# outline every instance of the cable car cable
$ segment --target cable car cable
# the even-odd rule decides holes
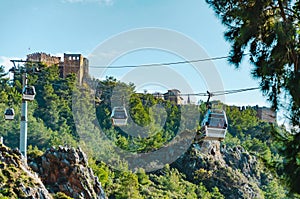
[[[209,92],[213,95],[211,96],[216,96],[232,94],[243,92],[254,90],[256,90],[261,89],[258,87],[251,87],[251,88],[233,89],[233,90],[215,91]],[[179,94],[179,96],[209,96],[207,92],[205,93],[187,93]],[[52,83],[39,80],[37,80],[38,83],[42,83],[49,84],[56,86],[69,86],[62,83]],[[102,84],[100,85],[103,86],[107,88],[111,88],[112,87]]]
[[[254,90],[256,90],[260,88],[258,87],[252,87],[250,88],[236,89],[232,90],[216,91],[214,91],[210,92],[212,96],[218,96],[222,95],[233,94],[243,92]],[[187,95],[194,96],[209,96],[209,94],[207,93],[185,93],[183,94],[178,94],[181,96],[189,96]]]
[[[221,57],[203,58],[204,59],[190,60],[174,62],[156,63],[145,64],[131,65],[117,65],[99,66],[88,66],[91,68],[107,68],[112,69],[129,68],[145,67],[149,67],[166,66],[182,64],[187,64],[199,62],[211,61],[225,59],[231,57],[229,56],[219,56]]]

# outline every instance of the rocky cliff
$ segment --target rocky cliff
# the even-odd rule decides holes
[[[105,194],[99,181],[94,175],[92,170],[88,167],[87,158],[80,148],[77,149],[64,147],[54,148],[55,147],[49,149],[41,156],[33,158],[29,156],[27,161],[28,163],[28,167],[24,159],[18,150],[12,150],[0,143],[0,198],[4,197],[15,198],[27,198],[40,199],[61,198],[58,196],[65,196],[74,198],[91,199],[106,199]]]
[[[66,198],[65,196],[76,198],[86,198],[90,199],[94,198],[105,199],[105,194],[98,180],[94,175],[92,170],[88,167],[87,158],[80,148],[71,148],[65,147],[51,148],[41,155],[28,157],[28,165],[22,161],[20,153],[16,150],[12,150],[0,144],[0,197],[7,196],[10,198]],[[197,144],[193,144],[188,150],[173,163],[170,166],[176,169],[186,177],[185,184],[192,184],[196,185],[203,184],[211,193],[216,186],[226,198],[264,198],[263,187],[271,182],[273,178],[271,173],[266,170],[262,162],[239,146],[229,147],[227,148],[218,141],[204,141]],[[148,180],[144,188],[146,190],[155,190],[159,192],[158,197],[168,193],[162,188],[164,180],[170,178],[160,178],[159,175],[166,175],[157,171],[158,175],[150,175],[151,182]],[[119,177],[119,184],[113,187],[118,189],[118,195],[134,185],[128,183],[128,179]],[[147,194],[142,191],[146,199],[152,197]],[[121,183],[125,186],[124,189],[120,189]],[[174,171],[169,170],[171,177]],[[110,197],[115,197],[113,193]]]
[[[181,172],[185,174],[188,180],[197,184],[201,182],[208,188],[218,187],[221,193],[227,198],[264,198],[259,187],[263,184],[267,184],[271,177],[266,177],[266,176],[261,169],[261,165],[255,156],[251,155],[239,146],[227,149],[223,146],[221,146],[219,141],[204,141],[197,144],[193,144],[186,153],[174,162],[171,166],[176,168]]]
[[[12,150],[0,143],[0,198],[29,198],[44,199],[48,199],[52,198],[48,191],[36,173],[32,172],[25,162],[22,161],[21,155],[18,150]]]
[[[75,199],[79,198],[86,199],[105,199],[105,194],[99,181],[97,177],[95,177],[92,170],[88,166],[87,157],[80,148],[69,148],[60,146],[57,149],[53,147],[49,149],[40,157],[38,157],[29,161],[29,165],[32,169],[34,171],[39,174],[40,178],[49,190],[54,193],[61,192]]]

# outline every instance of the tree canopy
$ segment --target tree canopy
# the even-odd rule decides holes
[[[29,84],[35,86],[37,93],[34,101],[28,104],[28,135],[29,155],[42,153],[38,150],[60,145],[80,146],[86,151],[92,168],[104,187],[106,194],[110,198],[226,198],[224,191],[216,187],[217,179],[210,175],[212,170],[200,169],[191,179],[187,178],[188,171],[179,170],[168,164],[158,172],[146,173],[141,167],[135,172],[130,171],[125,163],[120,161],[120,157],[116,152],[111,143],[124,150],[135,153],[151,152],[161,148],[178,134],[183,128],[191,131],[196,126],[191,118],[200,123],[206,110],[204,101],[200,105],[190,104],[179,106],[168,101],[154,98],[151,94],[135,92],[135,85],[127,84],[110,77],[103,81],[95,80],[97,90],[91,94],[84,83],[79,89],[76,85],[76,75],[71,75],[63,79],[59,75],[59,70],[57,66],[48,67],[41,65],[39,74],[28,74]],[[283,169],[283,163],[290,162],[289,172],[298,168],[299,156],[296,149],[299,141],[288,135],[284,136],[286,132],[282,130],[283,139],[276,141],[272,135],[273,127],[268,123],[262,121],[257,118],[255,109],[249,108],[241,110],[237,107],[227,107],[225,104],[229,125],[224,145],[233,148],[239,144],[259,159],[261,167],[255,167],[254,171],[265,176],[273,176],[270,185],[268,180],[264,180],[259,187],[263,194],[268,198],[275,194],[279,198],[285,198],[289,187],[282,186],[278,175],[284,174],[288,171]],[[4,143],[11,147],[18,147],[20,114],[21,90],[20,76],[16,74],[11,84],[4,76],[0,78],[1,85],[0,90],[2,97],[0,103],[0,110],[4,111],[8,107],[12,107],[16,110],[15,121],[6,121],[0,116],[0,134],[4,139]],[[120,128],[112,125],[110,118],[113,106],[118,106],[123,104],[122,96],[126,102],[125,106],[131,118],[126,127]],[[217,175],[221,177],[226,176],[226,180],[231,179],[237,174],[242,175],[240,171],[230,167]],[[98,140],[100,135],[96,127],[97,122],[110,141]],[[138,128],[133,128],[135,123],[139,124],[141,132],[150,135],[148,137],[134,136]],[[117,161],[121,164],[116,169],[105,160],[106,155],[111,162]],[[80,111],[80,118],[73,115],[74,111]],[[75,125],[75,121],[87,125]],[[212,160],[208,159],[203,165],[207,164]],[[197,153],[190,158],[197,158]],[[207,179],[203,183],[198,180]],[[90,145],[85,141],[91,140]],[[5,73],[0,70],[0,75]],[[297,172],[294,179],[297,180]],[[189,165],[191,161],[184,164]],[[276,190],[271,188],[276,186]]]
[[[299,31],[300,5],[299,1],[287,0],[250,0],[246,1],[234,0],[205,0],[211,6],[226,28],[225,39],[231,43],[231,48],[229,62],[239,67],[243,57],[248,56],[250,61],[254,66],[251,74],[260,81],[260,88],[272,103],[275,109],[283,108],[287,110],[289,119],[295,128],[294,131],[299,132],[300,116],[300,66]]]
[[[225,38],[231,45],[231,49],[229,53],[229,62],[238,67],[239,67],[243,57],[249,56],[249,60],[254,66],[251,74],[260,81],[260,87],[262,91],[272,103],[273,107],[277,109],[285,110],[293,128],[290,130],[296,135],[292,136],[285,133],[276,135],[284,145],[283,150],[286,156],[285,168],[290,178],[290,182],[294,191],[300,192],[299,185],[300,167],[299,160],[300,118],[300,47],[299,34],[300,4],[299,0],[250,0],[246,1],[236,0],[205,0],[212,8],[217,16],[225,26],[226,30],[224,34]]]

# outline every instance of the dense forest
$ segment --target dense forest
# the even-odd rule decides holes
[[[259,120],[254,109],[248,108],[242,111],[237,107],[231,107],[223,105],[228,117],[228,131],[224,142],[215,144],[219,146],[219,153],[225,156],[233,149],[241,149],[241,154],[251,158],[255,158],[255,167],[248,177],[243,177],[245,172],[238,167],[225,167],[217,159],[211,160],[214,156],[207,156],[199,155],[197,151],[202,145],[193,143],[193,137],[199,126],[206,109],[205,103],[201,102],[197,105],[189,104],[179,106],[163,100],[146,93],[135,93],[135,84],[126,84],[110,77],[103,81],[95,79],[86,79],[82,86],[77,86],[76,75],[70,75],[64,79],[59,77],[59,66],[48,67],[40,63],[38,72],[28,73],[28,83],[35,86],[37,94],[35,100],[28,105],[28,143],[29,147],[28,156],[35,156],[50,147],[59,145],[81,147],[89,158],[89,164],[101,182],[108,198],[231,198],[230,189],[234,190],[234,184],[245,178],[261,198],[300,198],[299,193],[293,187],[299,176],[290,176],[285,172],[291,169],[295,171],[300,169],[299,143],[295,136],[289,133],[284,126],[279,126]],[[4,117],[0,117],[0,134],[3,138],[4,144],[12,148],[19,147],[20,110],[22,85],[20,74],[14,72],[14,80],[9,80],[4,71],[4,67],[0,67],[0,109],[2,114],[8,106],[14,108],[16,114],[14,121],[6,121]],[[174,155],[169,162],[159,161],[156,166],[139,168],[142,163],[133,164],[127,161],[132,155],[155,153],[178,137],[177,143],[181,144],[183,140],[189,142],[179,155]],[[122,106],[124,103],[129,116],[128,126],[122,127],[113,126],[110,118],[113,106]],[[189,164],[199,157],[205,166],[189,170]],[[220,186],[226,179],[231,179],[232,183],[226,189]],[[225,165],[234,165],[229,158]],[[28,65],[25,70],[32,71],[32,66]],[[216,165],[213,169],[206,165]],[[257,179],[259,175],[259,182],[249,179]],[[0,197],[5,195],[0,190]],[[292,168],[290,162],[295,162]]]

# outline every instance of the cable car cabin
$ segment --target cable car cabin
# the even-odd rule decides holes
[[[112,124],[115,126],[122,126],[127,125],[127,120],[128,118],[126,110],[124,107],[114,107],[111,115]]]
[[[195,140],[219,140],[221,141],[225,139],[227,128],[228,122],[227,124],[227,119],[225,111],[221,110],[208,110],[202,122],[200,132],[196,135]]]
[[[15,113],[13,108],[7,108],[5,111],[4,116],[5,114],[5,119],[8,120],[13,120],[14,118]]]
[[[33,86],[25,86],[23,89],[22,95],[22,99],[28,101],[33,101],[35,97],[36,92],[35,91],[35,87]]]

